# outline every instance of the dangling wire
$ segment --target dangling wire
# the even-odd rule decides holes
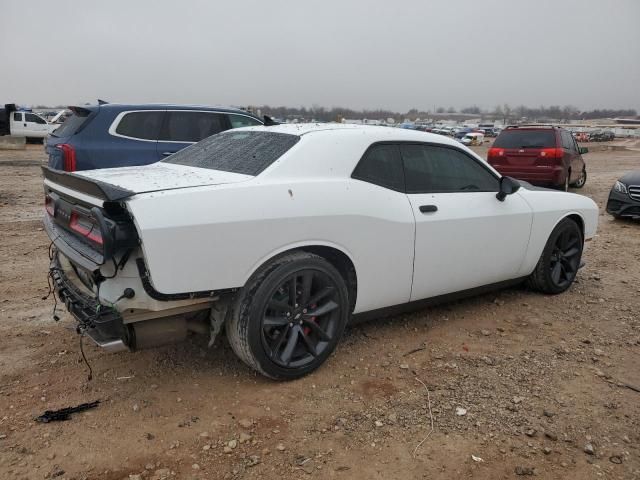
[[[88,361],[84,352],[83,345],[83,340],[85,333],[84,329],[82,329],[79,325],[76,330],[80,337],[79,338],[79,343],[81,355],[83,360],[89,371],[87,379],[87,381],[91,381],[93,377],[93,375],[92,368]]]

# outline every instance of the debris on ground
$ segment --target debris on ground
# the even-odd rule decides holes
[[[56,410],[47,410],[41,415],[35,418],[35,421],[43,423],[47,423],[55,421],[65,421],[70,419],[71,414],[88,410],[97,407],[100,403],[100,399],[95,401],[81,404],[74,407],[68,407]]]

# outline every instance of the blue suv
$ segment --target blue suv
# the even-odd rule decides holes
[[[263,124],[263,120],[241,109],[162,104],[125,105],[121,104],[100,104],[98,105],[68,107],[73,113],[61,126],[52,132],[45,142],[45,150],[49,157],[48,164],[51,168],[68,171],[74,171],[151,164],[209,136],[229,129]]]

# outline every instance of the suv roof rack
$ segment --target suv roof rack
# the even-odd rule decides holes
[[[558,126],[550,124],[521,124],[517,125],[510,125],[504,128],[507,129],[528,128],[534,127],[539,128],[551,128],[549,129],[558,128],[562,128]]]

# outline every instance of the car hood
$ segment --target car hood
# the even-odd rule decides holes
[[[623,183],[627,185],[640,185],[640,171],[634,171],[626,174],[622,176],[619,180]]]
[[[80,171],[73,174],[98,182],[114,186],[137,194],[191,187],[234,183],[248,180],[254,177],[248,175],[194,167],[159,162],[151,165],[92,170]]]

